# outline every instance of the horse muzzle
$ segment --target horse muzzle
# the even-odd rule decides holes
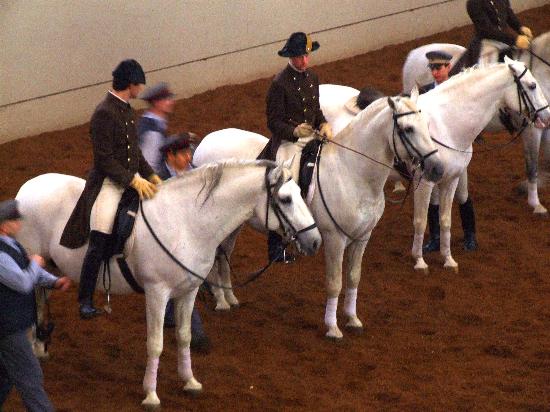
[[[316,254],[320,247],[322,242],[322,239],[319,231],[317,227],[311,229],[297,234],[296,239],[298,247],[299,252],[305,255],[310,256]]]
[[[428,181],[436,183],[443,177],[444,171],[444,167],[442,163],[439,159],[432,156],[424,161],[423,175]]]
[[[534,123],[535,127],[539,129],[543,129],[549,127],[550,127],[550,107],[549,109],[548,107],[543,110],[539,111],[536,115],[535,121]]]

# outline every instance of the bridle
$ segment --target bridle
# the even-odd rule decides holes
[[[406,150],[408,155],[415,166],[423,168],[426,159],[438,152],[437,148],[423,156],[410,140],[400,125],[398,124],[397,119],[404,116],[421,113],[418,111],[410,111],[402,113],[396,113],[393,108],[393,112],[392,116],[393,122],[392,141],[396,158],[396,162],[406,166],[406,163],[402,160],[397,151],[396,142],[396,133]],[[331,140],[324,139],[319,147],[316,160],[317,178],[317,185],[322,203],[329,217],[337,229],[353,242],[360,240],[366,233],[368,229],[364,231],[357,237],[351,236],[335,219],[329,208],[322,190],[320,179],[320,162],[322,149],[325,143],[331,143],[357,154],[387,168],[393,170],[394,167],[381,162],[351,148]]]
[[[536,109],[532,101],[525,88],[521,82],[521,78],[527,73],[528,69],[526,66],[524,70],[519,76],[512,70],[514,69],[510,68],[513,72],[514,81],[517,87],[518,97],[519,113],[523,113],[523,105],[527,109],[528,113],[527,117],[532,123],[536,121],[538,113],[548,108],[549,105]]]
[[[301,234],[310,230],[317,228],[316,222],[308,226],[297,230],[288,217],[281,208],[278,202],[278,192],[281,186],[291,180],[293,177],[289,177],[286,181],[282,182],[282,176],[275,184],[270,184],[268,176],[273,167],[267,167],[264,178],[266,190],[266,209],[265,226],[266,230],[269,230],[269,208],[271,208],[277,218],[287,240],[287,242],[291,242],[296,239]]]
[[[424,155],[422,155],[418,149],[414,146],[401,126],[399,125],[397,121],[400,117],[420,113],[420,111],[412,111],[401,113],[396,113],[394,109],[393,116],[393,124],[392,139],[395,157],[396,157],[395,162],[398,168],[406,169],[406,164],[399,155],[396,144],[396,133],[399,138],[407,153],[415,169],[419,167],[424,168],[425,160],[439,151],[436,149]]]

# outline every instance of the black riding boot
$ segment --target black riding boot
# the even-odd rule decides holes
[[[467,201],[459,206],[460,214],[462,223],[462,227],[464,232],[464,249],[468,251],[472,251],[476,250],[478,246],[476,238],[475,217],[473,203],[469,197]]]
[[[276,262],[290,263],[294,261],[295,257],[290,254],[283,249],[283,245],[282,238],[279,234],[273,231],[268,231],[268,257],[270,261],[273,260]]]
[[[428,226],[430,237],[427,243],[423,247],[423,253],[428,253],[440,250],[440,234],[439,211],[439,205],[429,204],[428,213]]]
[[[91,231],[89,241],[88,248],[84,260],[80,277],[79,292],[78,296],[80,317],[83,319],[90,319],[100,314],[102,311],[95,308],[93,304],[93,297],[98,277],[100,266],[108,245],[110,235],[95,231]]]

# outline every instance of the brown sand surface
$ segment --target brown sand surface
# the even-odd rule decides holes
[[[357,310],[366,330],[360,335],[346,334],[341,344],[326,340],[323,321],[325,297],[322,252],[312,258],[301,257],[294,265],[278,265],[254,284],[237,291],[243,306],[228,313],[215,313],[210,299],[198,303],[213,349],[209,355],[193,355],[194,376],[204,385],[204,392],[195,399],[184,395],[176,369],[175,339],[171,330],[167,331],[159,372],[158,391],[164,411],[201,410],[393,410],[400,411],[447,410],[460,411],[475,410],[550,411],[550,222],[533,216],[524,198],[516,195],[512,188],[525,177],[521,143],[499,150],[474,155],[470,168],[470,191],[476,207],[479,250],[469,254],[461,249],[462,234],[455,206],[452,251],[461,268],[459,275],[444,271],[439,256],[429,255],[426,259],[432,270],[429,275],[414,272],[410,251],[412,239],[412,204],[409,199],[404,208],[389,203],[365,253]],[[55,293],[50,305],[56,324],[49,361],[43,363],[47,391],[59,411],[137,411],[143,396],[141,386],[146,360],[144,298],[139,295],[114,297],[114,313],[85,323],[77,318],[76,287],[70,293]],[[12,197],[27,179],[49,171],[85,176],[92,159],[86,124],[61,131],[41,134],[2,145],[0,152],[0,199]],[[229,85],[177,102],[172,130],[191,130],[202,135],[226,127],[236,127],[266,134],[264,101],[270,78],[241,85]],[[393,95],[401,90],[401,68],[408,50],[429,42],[467,43],[473,28],[464,27],[314,68],[324,83],[346,84],[358,88],[369,84]],[[246,229],[239,239],[233,262],[235,273],[249,273],[266,262],[265,236]],[[521,14],[522,21],[539,33],[550,30],[550,4]],[[23,411],[18,395],[12,392],[4,411]],[[488,135],[489,145],[507,142],[507,134]],[[549,207],[550,195],[547,191],[540,200]],[[90,102],[90,114],[96,102]]]

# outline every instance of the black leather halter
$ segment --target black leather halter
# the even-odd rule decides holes
[[[527,66],[525,69],[518,77],[513,70],[514,83],[516,83],[518,95],[519,113],[523,112],[522,106],[524,105],[528,112],[528,118],[531,122],[535,122],[537,118],[538,113],[548,108],[549,105],[536,109],[532,101],[524,87],[521,82],[521,78],[525,75],[528,70]]]
[[[283,184],[293,179],[290,177],[284,182],[282,182],[282,175],[280,181],[272,185],[269,182],[268,176],[271,169],[273,168],[266,168],[265,177],[264,177],[267,196],[266,205],[266,211],[265,226],[266,230],[269,230],[269,207],[271,207],[280,224],[283,229],[285,238],[290,242],[296,239],[300,234],[316,228],[317,226],[315,222],[307,227],[300,229],[296,229],[290,220],[279,205],[278,191]]]

